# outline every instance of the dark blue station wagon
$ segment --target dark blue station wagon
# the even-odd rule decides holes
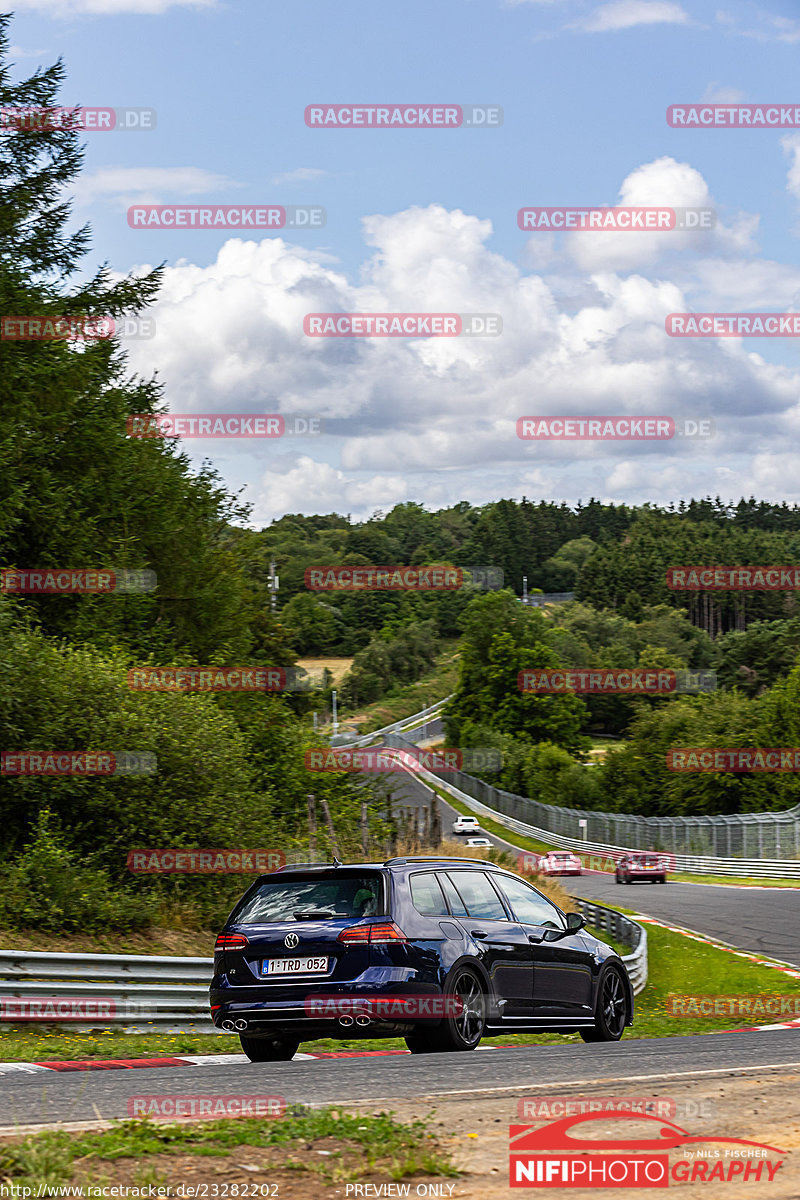
[[[578,1032],[585,1041],[617,1041],[633,1018],[633,994],[625,967],[616,951],[586,931],[580,913],[565,913],[521,877],[481,860],[426,857],[347,865],[296,864],[259,878],[239,901],[217,939],[210,996],[214,1025],[238,1032],[244,1052],[253,1061],[291,1059],[302,1041],[319,1038],[404,1037],[412,1053],[473,1050],[483,1038],[522,1032]]]

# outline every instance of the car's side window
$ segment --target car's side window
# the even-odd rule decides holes
[[[443,873],[438,876],[440,884],[449,903],[452,915],[458,917],[467,917],[467,910],[462,899],[453,883],[447,875]]]
[[[509,920],[501,901],[484,872],[464,870],[451,873],[451,877],[464,901],[469,917],[499,920]]]
[[[495,882],[507,899],[513,912],[518,920],[525,923],[543,925],[564,930],[565,924],[560,912],[550,901],[522,880],[509,877],[495,877]]]
[[[410,885],[412,902],[417,911],[426,916],[448,916],[449,912],[435,873],[420,873],[411,876]]]

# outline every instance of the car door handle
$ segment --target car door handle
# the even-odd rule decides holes
[[[488,935],[486,931],[479,929],[474,929],[470,931],[472,936],[478,939],[485,939]]]

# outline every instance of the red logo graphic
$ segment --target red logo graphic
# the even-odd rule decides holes
[[[783,1163],[767,1161],[766,1154],[785,1155],[786,1151],[750,1140],[712,1135],[694,1135],[665,1119],[646,1114],[597,1112],[565,1117],[538,1128],[530,1125],[511,1125],[510,1130],[510,1187],[550,1186],[635,1187],[667,1187],[673,1182],[749,1179],[760,1180],[764,1174],[771,1182]],[[684,1158],[670,1166],[668,1151],[684,1146],[709,1142],[757,1151],[757,1161],[745,1162],[742,1153],[725,1152],[729,1157],[713,1160]],[[586,1124],[588,1134],[596,1121],[652,1122],[653,1136],[595,1138],[572,1134],[573,1127]]]

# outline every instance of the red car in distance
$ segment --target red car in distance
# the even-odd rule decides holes
[[[571,852],[551,851],[539,859],[538,868],[539,872],[546,875],[582,875],[582,864],[578,856]]]
[[[665,857],[652,853],[625,854],[617,861],[615,871],[615,883],[620,884],[628,884],[638,881],[649,881],[664,884],[666,880],[667,863]]]

